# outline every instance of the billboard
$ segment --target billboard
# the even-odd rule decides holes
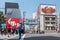
[[[21,14],[20,13],[19,7],[18,3],[8,3],[10,2],[7,3],[6,1],[5,6],[5,11],[6,17],[11,18],[16,18],[20,17]]]
[[[18,27],[20,22],[20,18],[6,18],[6,28],[17,28]]]
[[[56,6],[54,5],[40,5],[40,14],[51,14],[55,15],[56,13]]]

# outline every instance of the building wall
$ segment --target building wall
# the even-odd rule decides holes
[[[54,30],[56,30],[56,5],[52,5],[52,4],[50,5],[50,4],[47,5],[47,4],[42,4],[39,6],[39,11],[40,11],[39,17],[40,16],[40,31],[45,31],[47,29],[46,26],[49,26],[50,28],[50,30],[53,29],[53,26],[55,28]],[[49,20],[45,20],[45,15],[46,17],[49,17]],[[36,16],[38,17],[38,15],[34,14],[34,16],[33,17],[36,17]],[[47,24],[45,23],[45,21],[50,23],[50,24]],[[51,22],[55,22],[55,24],[51,24]],[[52,20],[53,17],[55,18],[55,20]],[[48,19],[48,18],[47,19]],[[38,25],[39,25],[39,24]],[[46,25],[45,24],[46,24]],[[51,26],[52,26],[52,27]],[[38,28],[39,28],[39,27]]]
[[[57,17],[58,21],[57,19],[57,32],[59,30],[60,26],[60,14],[58,14]]]
[[[60,13],[59,15],[59,28],[60,26]]]
[[[40,31],[43,31],[44,29],[44,15],[40,15]]]
[[[45,20],[44,18],[45,29],[48,30],[55,30],[56,28],[56,15],[52,15],[48,16],[50,15],[46,15],[44,16]]]
[[[34,12],[32,16],[33,16],[33,19],[36,19],[37,17],[37,12]]]

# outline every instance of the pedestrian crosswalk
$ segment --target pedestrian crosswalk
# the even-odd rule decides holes
[[[18,33],[17,36],[15,33],[14,35],[10,35],[8,38],[8,35],[0,35],[0,39],[6,40],[11,39],[16,39],[14,38],[18,39],[19,37]],[[26,34],[22,34],[21,36],[21,40],[24,40],[24,38]]]
[[[10,35],[8,38],[8,35],[0,35],[0,39],[10,39],[15,37],[19,35]]]

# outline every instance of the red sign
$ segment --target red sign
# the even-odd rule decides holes
[[[12,27],[17,28],[20,22],[20,18],[6,18],[6,28],[14,28]]]
[[[42,8],[42,12],[47,13],[54,13],[56,10],[51,7],[44,7],[46,8]]]

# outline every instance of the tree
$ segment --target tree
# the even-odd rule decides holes
[[[5,20],[4,16],[2,11],[0,11],[0,24],[4,22]]]

